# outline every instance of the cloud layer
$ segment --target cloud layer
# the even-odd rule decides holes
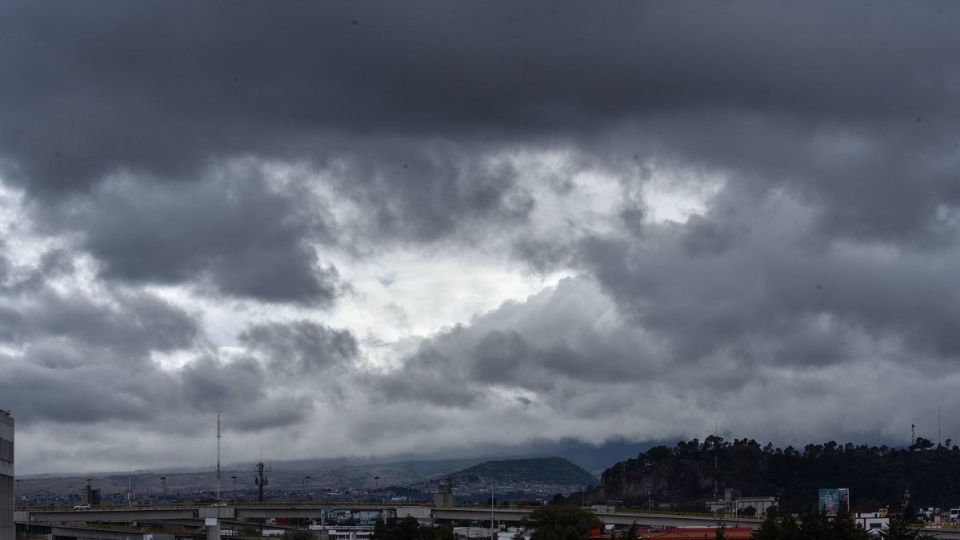
[[[289,457],[418,452],[426,445],[451,451],[488,441],[652,439],[701,435],[718,421],[730,434],[794,442],[834,437],[903,442],[911,423],[931,434],[933,411],[956,404],[957,321],[960,128],[959,7],[950,3],[657,4],[618,2],[597,10],[566,2],[483,5],[420,2],[416,6],[162,2],[81,9],[68,1],[0,6],[0,132],[0,406],[18,414],[24,468],[203,463],[210,450],[196,439],[220,411],[239,450],[271,441]],[[947,418],[945,435],[960,428]]]

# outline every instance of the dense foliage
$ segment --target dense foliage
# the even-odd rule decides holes
[[[414,517],[406,517],[401,519],[390,519],[385,522],[380,519],[376,522],[371,540],[454,540],[453,530],[449,527],[443,526],[430,527],[421,525]]]
[[[702,501],[712,498],[715,483],[721,495],[724,488],[738,488],[744,495],[780,497],[782,511],[796,513],[816,504],[818,488],[846,487],[851,489],[851,510],[868,511],[885,506],[897,511],[901,507],[905,491],[909,489],[913,507],[934,506],[944,508],[960,505],[960,448],[948,444],[939,446],[921,438],[909,448],[895,448],[836,443],[810,444],[803,448],[763,446],[751,439],[728,441],[712,436],[701,442],[697,439],[677,443],[675,447],[656,446],[634,458],[614,465],[603,473],[601,487],[590,495],[595,499],[619,499],[628,504],[645,505],[648,501],[673,503],[683,507],[702,508]]]
[[[552,504],[534,510],[529,517],[529,525],[532,529],[530,540],[581,540],[586,537],[588,532],[592,529],[599,526],[599,521],[591,511],[577,506]]]
[[[754,532],[753,536],[754,540],[868,540],[872,538],[869,533],[856,525],[849,514],[841,514],[830,520],[816,511],[805,514],[799,521],[790,516],[779,521],[773,515],[766,519],[760,529]],[[881,533],[881,537],[885,540],[923,540],[930,537],[921,534],[918,529],[910,527],[902,521],[894,519]]]

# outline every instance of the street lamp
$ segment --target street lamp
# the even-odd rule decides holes
[[[379,501],[379,481],[380,477],[378,476],[374,476],[375,484],[375,491],[377,494],[375,497],[375,501]]]
[[[494,493],[494,486],[495,485],[491,484],[491,499],[490,497],[491,505],[491,509],[490,532],[490,540],[493,540],[494,536],[495,515],[495,511],[494,500],[495,502]]]
[[[161,476],[160,478],[162,485],[162,499],[166,500],[166,483],[167,477],[165,476]]]
[[[303,479],[303,494],[305,499],[309,498],[308,497],[308,492],[307,492],[309,484],[309,480],[311,479],[311,475],[305,475]]]

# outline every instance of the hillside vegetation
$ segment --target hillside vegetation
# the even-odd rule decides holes
[[[615,499],[636,505],[652,503],[670,502],[682,508],[703,509],[702,501],[712,498],[715,482],[721,495],[727,487],[740,489],[744,496],[780,496],[782,511],[798,512],[816,504],[818,488],[850,488],[852,509],[866,511],[887,505],[891,510],[900,510],[905,491],[909,490],[913,507],[937,506],[943,508],[960,505],[960,447],[936,446],[922,437],[910,448],[894,448],[837,443],[809,444],[803,448],[763,446],[751,439],[728,441],[712,436],[702,442],[696,439],[677,443],[674,447],[658,446],[611,467],[602,474],[601,486],[588,493],[588,500],[597,501]]]

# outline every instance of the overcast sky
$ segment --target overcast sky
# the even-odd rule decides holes
[[[19,473],[212,464],[216,413],[224,415],[224,461],[271,459],[469,451],[492,441],[521,446],[533,440],[668,440],[713,432],[784,444],[831,440],[908,443],[911,427],[936,442],[938,406],[943,408],[942,439],[960,434],[960,61],[960,4],[943,2],[413,2],[8,2],[0,4],[0,404],[16,414]]]

